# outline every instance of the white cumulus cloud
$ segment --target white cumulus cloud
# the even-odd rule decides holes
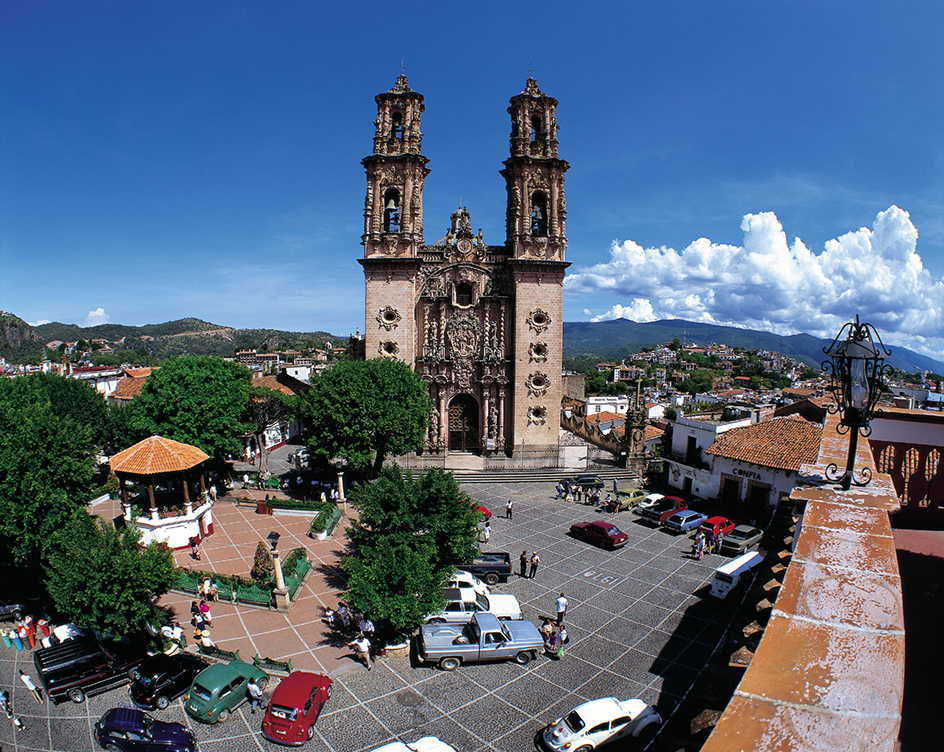
[[[89,312],[83,324],[84,327],[91,327],[109,322],[110,318],[103,308],[101,307]]]
[[[609,260],[567,275],[564,288],[568,293],[625,299],[603,312],[587,310],[593,322],[621,318],[642,321],[675,318],[766,330],[785,335],[803,332],[824,338],[835,336],[842,324],[856,316],[874,325],[886,343],[897,343],[941,360],[944,352],[944,281],[934,279],[924,267],[917,249],[918,233],[906,211],[894,206],[878,214],[871,229],[864,227],[826,242],[818,255],[796,237],[791,243],[774,212],[745,215],[741,224],[744,237],[742,246],[718,244],[701,237],[680,252],[670,248],[644,248],[630,240],[612,243]]]

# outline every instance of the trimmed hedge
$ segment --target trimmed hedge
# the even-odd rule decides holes
[[[314,535],[326,533],[331,535],[343,516],[343,511],[339,507],[332,504],[325,504],[321,510],[311,523],[310,533]]]

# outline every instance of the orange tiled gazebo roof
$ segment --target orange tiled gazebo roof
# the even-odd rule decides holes
[[[159,436],[152,436],[113,456],[109,463],[112,472],[141,476],[147,476],[180,472],[196,466],[208,460],[209,456],[196,447]]]

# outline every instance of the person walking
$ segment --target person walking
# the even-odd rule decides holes
[[[249,699],[251,703],[251,713],[255,714],[256,710],[260,707],[264,694],[262,689],[258,684],[255,678],[249,680],[248,689]]]
[[[375,627],[373,623],[366,615],[363,615],[359,621],[359,628],[362,634],[369,640],[373,637],[375,631]]]
[[[615,496],[618,492],[618,483],[616,478],[614,476],[612,484],[612,492]]]
[[[351,615],[349,609],[343,601],[339,601],[338,608],[336,613],[338,618],[340,621],[342,629],[346,631],[351,627]]]
[[[556,623],[558,627],[562,626],[569,602],[562,591],[556,601],[556,606],[557,614]]]
[[[527,574],[527,568],[529,559],[526,550],[521,553],[519,559],[520,571],[520,577],[524,578]]]
[[[488,543],[490,538],[490,531],[491,533],[490,526],[488,520],[486,520],[483,527],[482,534],[482,538],[484,543]]]
[[[189,542],[191,549],[191,556],[193,560],[200,561],[201,557],[199,550],[199,543],[195,537],[190,537]]]
[[[696,536],[696,542],[695,546],[696,550],[696,556],[699,561],[703,560],[705,549],[705,539],[703,535],[698,535],[700,536]]]
[[[510,520],[512,519],[513,509],[513,502],[510,498],[506,501],[505,508],[506,514],[506,518]]]
[[[210,607],[207,601],[203,600],[200,604],[199,609],[200,609],[200,613],[207,625],[212,628],[212,615]]]
[[[529,579],[533,579],[537,573],[540,563],[540,559],[539,555],[536,550],[531,557],[530,562],[530,566]]]
[[[360,636],[347,645],[353,648],[357,656],[365,665],[370,672],[372,665],[370,654],[371,648],[371,642],[363,635]]]

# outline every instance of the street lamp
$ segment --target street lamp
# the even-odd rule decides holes
[[[822,350],[831,359],[822,363],[824,371],[830,372],[835,403],[829,406],[828,411],[833,414],[838,412],[840,417],[839,434],[850,432],[849,450],[845,472],[841,476],[837,464],[831,463],[826,469],[826,477],[831,481],[839,481],[843,490],[848,490],[852,484],[863,486],[871,482],[872,472],[868,466],[860,469],[861,480],[855,479],[854,466],[858,435],[868,436],[871,432],[870,422],[873,417],[883,377],[892,368],[883,362],[891,353],[883,344],[876,330],[869,323],[860,323],[857,314],[855,321],[844,324],[831,346]]]

